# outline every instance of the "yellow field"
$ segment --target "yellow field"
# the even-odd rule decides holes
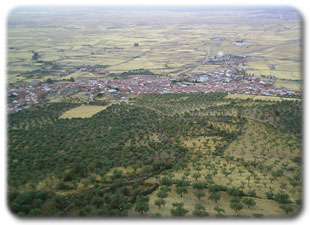
[[[286,88],[298,91],[302,90],[301,89],[301,83],[299,82],[295,82],[283,80],[278,80],[280,79],[276,80],[274,86],[277,88],[285,87]]]
[[[250,98],[254,100],[264,100],[275,101],[292,100],[296,100],[300,101],[300,99],[290,98],[279,97],[273,96],[260,96],[256,95],[242,94],[230,94],[225,97],[225,98],[236,99],[248,99]]]
[[[67,119],[76,118],[86,118],[91,117],[95,114],[107,108],[109,106],[103,106],[87,105],[83,105],[69,110],[64,113],[59,117],[62,119],[64,119],[69,118]]]

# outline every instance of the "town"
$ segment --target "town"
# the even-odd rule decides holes
[[[34,80],[26,87],[10,87],[8,90],[8,113],[13,113],[28,108],[34,104],[45,102],[57,93],[61,93],[64,96],[68,96],[72,91],[79,92],[87,96],[86,104],[93,100],[99,94],[106,95],[152,94],[156,93],[160,94],[171,93],[201,93],[218,92],[251,94],[256,95],[279,96],[300,96],[301,92],[288,89],[284,87],[278,88],[274,88],[275,76],[267,76],[263,79],[255,76],[246,74],[244,70],[235,68],[231,70],[221,69],[223,70],[212,72],[203,72],[199,71],[195,73],[181,76],[176,78],[167,76],[151,75],[140,74],[136,75],[129,75],[117,77],[106,76],[102,79],[75,80],[71,79],[67,81],[44,82],[44,83]],[[79,69],[85,71],[87,67]]]

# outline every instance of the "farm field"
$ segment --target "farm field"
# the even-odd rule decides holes
[[[87,105],[84,105],[71,109],[67,111],[59,117],[62,119],[80,118],[86,118],[91,117],[95,114],[107,108],[107,106],[101,106]]]
[[[286,80],[277,80],[275,83],[275,87],[284,87],[294,90],[301,90],[302,88],[300,82],[294,82]]]
[[[290,101],[300,101],[300,99],[292,98],[287,98],[272,96],[262,96],[256,95],[240,94],[230,94],[225,97],[225,98],[236,99],[247,99],[260,100],[277,101],[281,101],[285,100]]]
[[[79,8],[71,9],[71,13],[65,8],[57,8],[45,11],[42,19],[39,9],[18,8],[9,15],[8,38],[8,83],[26,82],[32,79],[40,79],[48,75],[58,79],[67,76],[54,71],[52,66],[65,69],[83,65],[108,65],[107,69],[111,73],[119,73],[131,70],[144,68],[158,74],[165,74],[173,77],[188,73],[193,73],[198,71],[211,72],[220,69],[218,66],[201,64],[207,58],[217,56],[220,51],[226,54],[254,56],[253,61],[243,66],[251,74],[260,75],[274,75],[279,78],[301,80],[301,31],[299,15],[293,10],[287,8],[284,21],[280,11],[275,10],[272,17],[265,9],[253,9],[249,11],[245,9],[226,9],[221,12],[207,8],[199,12],[189,10],[184,12],[175,10],[153,10],[151,14],[147,10],[139,12],[133,9],[125,12],[120,9],[111,10],[102,8],[94,9],[90,15],[83,12],[77,15]],[[38,64],[32,59],[34,52],[39,53]],[[30,72],[39,70],[45,70],[47,74],[43,76],[37,73]],[[81,74],[75,73],[70,75],[77,79]],[[244,44],[238,45],[233,43],[242,40]],[[135,42],[139,46],[134,46]],[[213,39],[217,37],[222,39]]]

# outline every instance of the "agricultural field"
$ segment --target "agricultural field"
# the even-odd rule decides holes
[[[173,217],[177,216],[196,217],[265,217],[272,218],[296,216],[300,211],[302,202],[302,178],[301,101],[282,100],[229,98],[223,93],[211,93],[207,94],[159,94],[130,96],[135,100],[131,103],[108,104],[97,98],[95,106],[82,106],[77,103],[50,103],[25,110],[9,115],[8,139],[9,177],[9,206],[12,212],[19,216],[112,216]],[[92,112],[88,107],[104,107],[90,117],[82,116],[84,110]],[[62,119],[64,115],[81,107],[79,117]]]
[[[285,13],[280,10],[252,9],[225,9],[221,11],[206,8],[199,11],[193,10],[152,9],[152,14],[147,10],[103,8],[85,10],[78,8],[48,8],[43,11],[38,8],[17,8],[11,12],[8,18],[8,83],[24,82],[43,78],[47,75],[59,79],[66,75],[57,72],[55,68],[67,69],[82,65],[108,65],[107,69],[111,73],[120,73],[125,71],[144,68],[158,74],[165,74],[173,77],[188,73],[193,73],[198,71],[209,72],[220,70],[219,66],[202,64],[205,59],[217,56],[219,52],[226,54],[254,56],[252,61],[243,66],[249,74],[262,75],[274,75],[279,78],[297,80],[301,80],[301,29],[300,18],[297,12],[291,9],[283,9]],[[75,78],[84,77],[78,72],[71,75]],[[243,41],[237,45],[235,41]],[[44,71],[43,75],[39,72]]]
[[[107,108],[107,106],[103,106],[87,105],[82,105],[75,108],[71,109],[67,111],[58,118],[64,119],[79,118],[84,118],[91,117],[95,114]]]
[[[262,96],[258,95],[240,94],[230,94],[225,97],[225,98],[236,99],[248,99],[259,100],[276,101],[284,101],[282,100],[291,101],[300,101],[300,99],[293,98],[289,98],[273,96]]]
[[[301,82],[296,82],[288,80],[282,80],[278,79],[277,81],[276,79],[275,86],[276,87],[280,87],[278,88],[284,87],[294,90],[301,90],[302,88],[301,84],[299,83]]]

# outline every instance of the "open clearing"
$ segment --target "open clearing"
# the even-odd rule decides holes
[[[81,105],[81,106],[71,109],[67,111],[59,117],[62,119],[81,118],[87,118],[91,117],[95,114],[101,111],[106,109],[109,106],[103,106],[85,105]]]

